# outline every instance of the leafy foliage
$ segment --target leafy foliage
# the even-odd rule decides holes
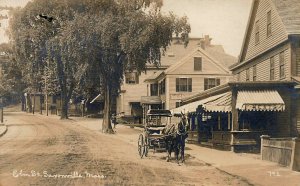
[[[111,131],[109,119],[110,111],[111,95],[116,94],[120,86],[125,71],[135,70],[141,72],[146,70],[146,65],[150,63],[156,65],[160,64],[161,49],[165,50],[170,43],[174,35],[188,44],[188,36],[190,28],[186,17],[179,18],[173,14],[165,15],[160,12],[163,0],[67,0],[63,1],[57,0],[33,0],[24,8],[13,11],[13,19],[10,24],[12,41],[17,61],[23,61],[25,78],[28,82],[29,87],[42,89],[45,78],[53,80],[50,88],[53,93],[58,91],[63,96],[65,115],[61,117],[67,117],[67,103],[70,98],[75,95],[93,96],[96,90],[102,92],[105,97],[104,131]]]

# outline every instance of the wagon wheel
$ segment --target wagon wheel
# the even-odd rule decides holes
[[[148,137],[145,137],[145,141],[144,152],[145,157],[147,157],[149,149],[149,141]]]
[[[138,144],[138,151],[141,158],[144,156],[145,150],[144,138],[143,134],[141,134],[139,135]]]

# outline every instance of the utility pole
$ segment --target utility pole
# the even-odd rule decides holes
[[[47,84],[47,74],[45,77],[45,94],[46,108],[45,107],[46,111],[46,115],[48,116],[48,97]]]
[[[1,106],[1,123],[3,123],[4,114],[3,116],[4,113],[3,110],[3,106]]]
[[[4,99],[0,98],[0,104],[1,108],[0,115],[1,119],[1,123],[3,123],[3,116],[4,118],[3,113],[3,100]]]
[[[33,97],[34,96],[32,110],[34,115],[35,109],[35,91],[34,93]]]

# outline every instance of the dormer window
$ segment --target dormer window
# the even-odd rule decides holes
[[[197,71],[202,71],[202,57],[194,57],[194,70]]]
[[[272,32],[271,17],[271,10],[267,12],[267,37],[271,36]]]

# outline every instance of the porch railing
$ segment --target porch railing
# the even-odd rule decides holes
[[[212,136],[212,142],[215,144],[223,144],[230,145],[231,139],[231,132],[229,131],[213,131]]]

